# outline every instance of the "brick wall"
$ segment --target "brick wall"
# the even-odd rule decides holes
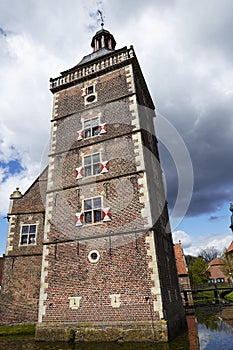
[[[98,246],[100,256],[100,260],[96,263],[91,263],[88,259],[88,253],[93,247],[77,242],[57,244],[55,256],[55,246],[51,247],[48,257],[48,273],[47,280],[49,283],[47,290],[48,297],[45,303],[46,309],[46,314],[43,318],[44,322],[66,321],[73,322],[128,321],[152,320],[158,319],[158,312],[151,311],[155,297],[151,295],[151,291],[152,283],[148,269],[149,258],[147,255],[147,245],[145,242],[145,236],[140,236],[138,240],[111,249],[108,241],[109,249],[102,249]],[[69,297],[77,296],[81,297],[80,307],[74,310],[69,307]],[[113,308],[111,305],[110,294],[120,294],[120,308]]]
[[[2,283],[3,266],[3,257],[0,257],[0,287]]]
[[[118,70],[93,79],[90,81],[79,84],[74,87],[69,88],[58,93],[59,97],[56,106],[56,110],[55,119],[69,115],[86,108],[84,103],[84,99],[81,95],[82,91],[80,90],[86,85],[90,85],[95,84],[95,90],[97,94],[97,101],[88,106],[92,108],[97,104],[100,104],[112,101],[112,100],[120,98],[128,94],[127,81],[126,83],[125,67]]]
[[[35,256],[18,256],[12,257],[8,256],[4,258],[4,265],[3,282],[0,301],[0,324],[27,323],[35,323],[38,318],[39,291],[40,283],[41,259],[41,255]]]
[[[44,206],[47,175],[47,171],[43,171],[41,175],[32,185],[22,197],[13,200],[12,210],[9,214],[9,227],[7,247],[7,251],[4,257],[4,266],[2,286],[0,302],[0,323],[4,324],[13,323],[33,323],[37,321],[38,317],[38,306],[39,300],[40,280],[42,256],[42,246],[44,231]],[[22,225],[31,225],[37,224],[36,240],[35,244],[25,245],[21,245],[21,229]]]

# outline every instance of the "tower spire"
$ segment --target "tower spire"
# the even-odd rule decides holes
[[[114,50],[116,45],[116,42],[113,36],[108,30],[104,29],[104,17],[102,11],[101,12],[98,8],[97,12],[100,17],[101,22],[101,26],[102,28],[98,31],[96,33],[93,38],[91,43],[91,47],[92,47],[94,52],[101,50],[101,49]]]

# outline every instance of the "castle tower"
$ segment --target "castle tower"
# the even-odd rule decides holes
[[[153,121],[155,116],[153,103],[136,57],[133,47],[115,50],[116,43],[114,38],[106,29],[100,29],[92,39],[93,52],[85,57],[74,67],[61,73],[60,77],[50,80],[54,101],[51,134],[51,146],[49,161],[44,241],[39,308],[39,319],[37,327],[36,338],[43,341],[51,337],[55,339],[65,340],[70,331],[75,332],[77,340],[116,340],[120,338],[127,341],[147,340],[166,341],[176,333],[183,323],[184,313],[179,292],[172,240],[169,224]]]

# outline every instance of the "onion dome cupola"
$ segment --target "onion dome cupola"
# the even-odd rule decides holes
[[[115,50],[116,42],[112,34],[108,31],[102,28],[102,29],[97,32],[93,38],[91,44],[92,49],[93,47],[93,52],[95,52],[101,49]]]

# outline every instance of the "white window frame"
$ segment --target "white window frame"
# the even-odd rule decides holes
[[[22,246],[29,246],[36,245],[37,235],[37,233],[38,225],[34,223],[35,224],[21,224],[20,231],[20,238],[19,245]],[[27,237],[27,243],[25,244],[22,243],[22,240],[23,236]],[[28,231],[27,233],[23,233],[23,227],[25,227],[28,226]],[[35,226],[35,232],[31,232],[30,234],[30,228],[31,226]],[[29,238],[30,240],[30,236],[34,236],[34,242],[32,243],[30,243]]]
[[[101,153],[99,152],[95,152],[97,153],[88,154],[84,156],[83,157],[83,172],[85,177],[89,177],[94,176],[101,175],[100,169],[101,163],[102,165],[101,158]],[[91,160],[90,164],[85,164],[85,158],[86,160],[89,156],[91,159]],[[99,159],[98,162],[94,162],[94,156],[97,156],[95,155],[99,155]],[[91,169],[90,176],[87,172],[87,168]],[[98,171],[96,174],[95,171],[95,166],[98,167]]]
[[[96,116],[94,117],[83,121],[83,139],[89,139],[94,137],[99,136],[99,132],[100,118],[99,116]],[[96,118],[98,121],[99,122],[95,125],[92,125],[92,123]],[[85,123],[87,123],[90,122],[90,127],[88,128],[87,126],[85,129]],[[90,136],[86,136],[86,134],[89,130],[90,132]],[[97,133],[94,132],[97,130]]]
[[[94,83],[92,84],[87,86],[86,89],[86,95],[84,97],[84,101],[85,105],[88,105],[97,101],[97,94],[95,90],[95,85]],[[92,87],[92,92],[90,92],[87,90],[91,89]],[[94,99],[90,101],[90,97],[93,97]]]
[[[96,263],[98,262],[100,258],[100,254],[99,251],[95,250],[93,250],[89,252],[88,257],[89,261],[92,263]],[[93,258],[92,255],[95,254],[96,256],[96,258]]]
[[[101,196],[95,196],[97,197],[85,198],[82,202],[83,222],[85,225],[89,225],[98,224],[103,222],[102,219],[103,201],[103,197]],[[101,202],[100,207],[96,207],[96,209],[93,205],[94,200],[98,200],[96,199],[100,199]],[[85,209],[85,202],[88,202],[86,201],[91,201],[92,206],[91,209]],[[95,221],[95,211],[101,212],[100,213],[100,220]],[[87,221],[86,219],[86,215],[87,213],[91,213],[91,221]]]

